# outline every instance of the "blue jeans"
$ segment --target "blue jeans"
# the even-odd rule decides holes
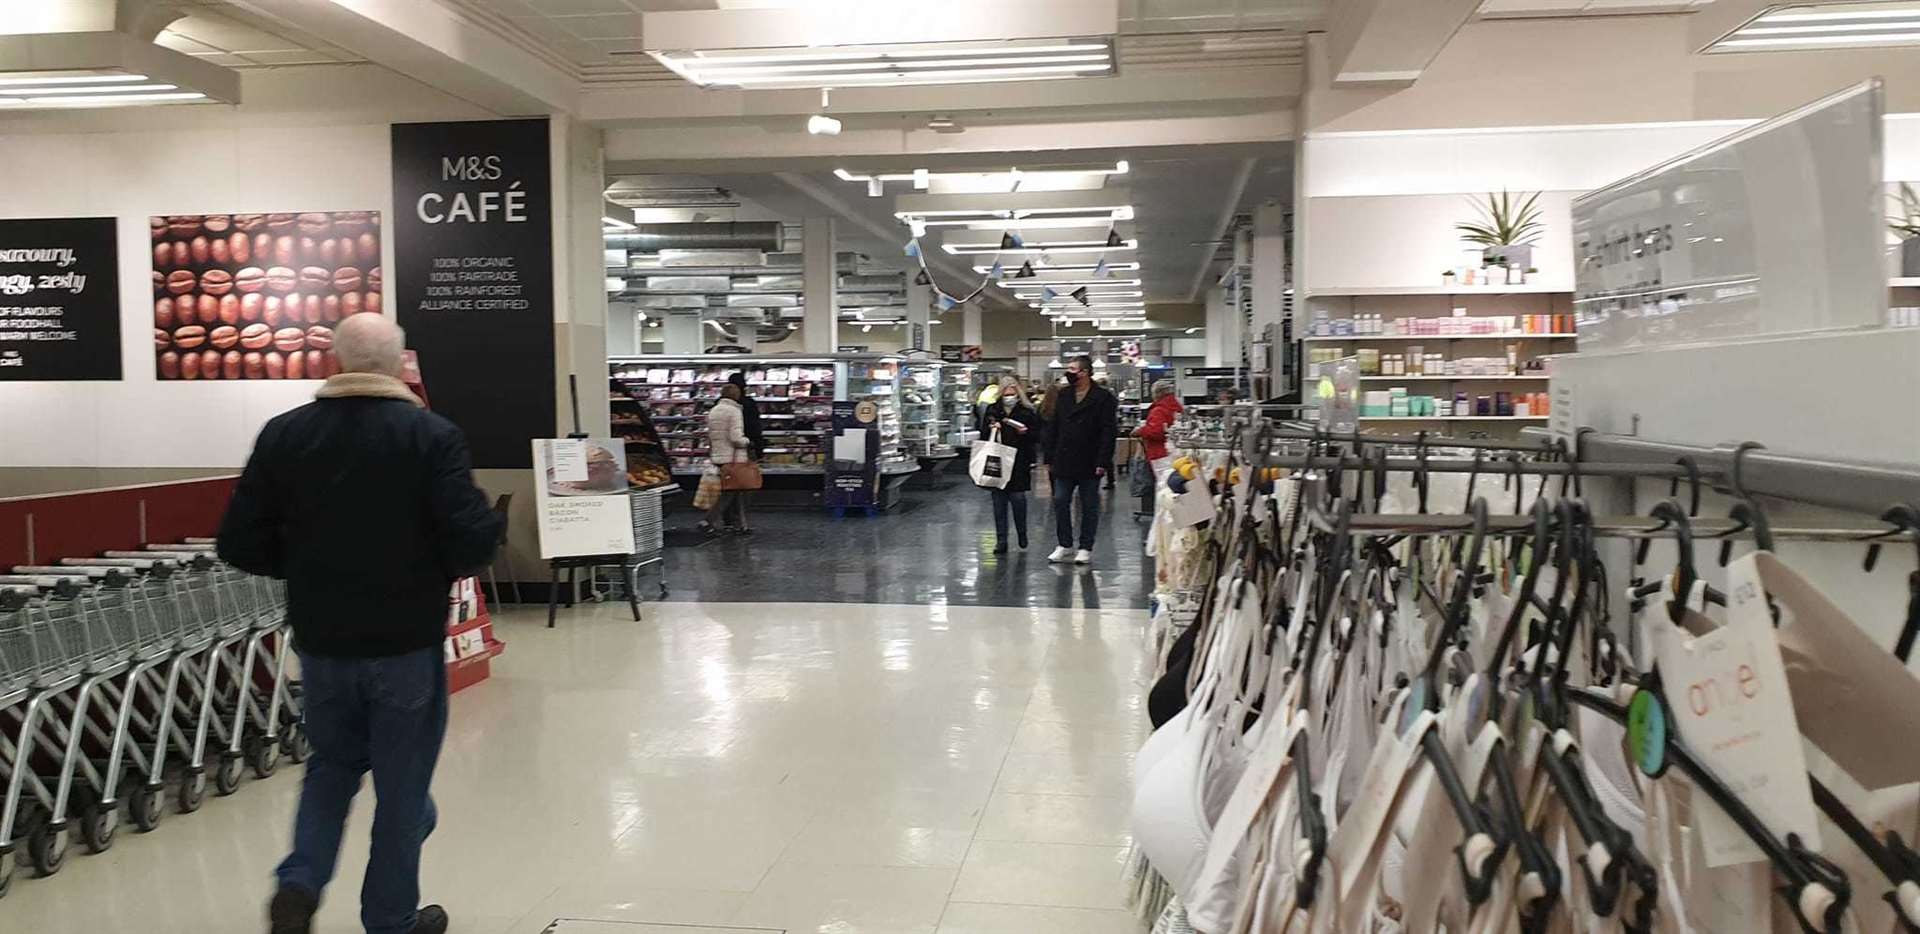
[[[1098,527],[1100,486],[1103,481],[1100,477],[1066,478],[1055,475],[1052,479],[1052,494],[1059,546],[1069,548],[1075,547],[1073,512],[1073,501],[1076,490],[1079,498],[1079,525],[1078,548],[1089,550],[1093,548]]]
[[[320,897],[334,874],[346,819],[364,773],[372,772],[376,800],[371,848],[362,891],[362,923],[368,934],[406,934],[415,926],[418,906],[420,849],[436,825],[437,813],[428,791],[447,724],[448,704],[446,670],[440,645],[402,655],[367,659],[323,657],[300,653],[304,703],[303,718],[313,751],[306,765],[295,828],[293,851],[275,871],[281,888],[299,888]]]
[[[1010,492],[1002,489],[990,489],[998,546],[1006,547],[1008,543],[1009,511],[1012,515],[1013,522],[1021,548],[1027,545],[1027,493],[1023,491]]]

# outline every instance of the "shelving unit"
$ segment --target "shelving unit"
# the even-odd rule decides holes
[[[943,458],[957,456],[957,451],[949,441],[954,411],[946,398],[944,374],[949,365],[939,361],[915,360],[900,365],[902,447],[910,455],[921,458]]]
[[[1360,415],[1359,422],[1458,422],[1475,434],[1512,434],[1521,425],[1550,419],[1549,360],[1575,351],[1571,296],[1561,285],[1543,283],[1494,286],[1358,286],[1309,290],[1303,345],[1302,397],[1311,399],[1323,365],[1342,359],[1353,359],[1360,364],[1361,405],[1375,413]],[[1340,330],[1367,327],[1380,333],[1336,333]],[[1437,333],[1393,333],[1418,328]],[[1390,403],[1393,414],[1382,414]]]
[[[880,435],[879,465],[882,473],[909,472],[917,468],[916,460],[903,444],[903,431],[900,401],[901,360],[895,357],[872,355],[847,355],[848,359],[841,366],[844,376],[840,401],[872,401],[879,410],[878,424]]]
[[[707,466],[707,413],[731,373],[745,371],[749,390],[760,409],[764,441],[763,473],[780,476],[821,476],[822,435],[830,425],[831,408],[844,364],[831,358],[792,358],[781,355],[650,355],[610,360],[612,418],[616,433],[628,438],[630,452],[636,439],[629,436],[643,417],[652,425],[677,477],[697,477]]]

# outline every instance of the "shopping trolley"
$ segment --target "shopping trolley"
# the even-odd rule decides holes
[[[9,681],[24,681],[24,702],[10,705],[7,711],[19,721],[11,738],[0,738],[0,756],[7,760],[8,777],[4,800],[0,802],[0,873],[6,880],[0,884],[9,888],[16,863],[7,860],[24,838],[30,863],[41,875],[50,875],[63,865],[66,853],[64,829],[55,824],[57,790],[68,764],[64,753],[69,733],[59,718],[59,701],[80,686],[102,662],[89,647],[80,598],[88,585],[86,574],[57,569],[53,573],[32,575],[55,579],[35,597],[23,600],[16,591],[7,601],[18,606],[0,615],[0,641],[8,644]],[[48,750],[36,758],[36,745]]]

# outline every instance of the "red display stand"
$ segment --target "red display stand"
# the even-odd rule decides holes
[[[467,578],[457,583],[450,598],[448,634],[443,648],[448,670],[449,693],[456,693],[490,677],[490,660],[505,651],[505,644],[495,638],[484,595],[477,586],[477,578]]]

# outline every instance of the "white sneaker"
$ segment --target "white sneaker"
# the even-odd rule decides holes
[[[1060,546],[1053,550],[1048,557],[1048,561],[1052,563],[1065,563],[1074,560],[1075,553],[1073,549],[1065,546]]]
[[[1082,565],[1090,564],[1093,556],[1091,551],[1086,549],[1080,549],[1074,555],[1073,560],[1075,564]]]

